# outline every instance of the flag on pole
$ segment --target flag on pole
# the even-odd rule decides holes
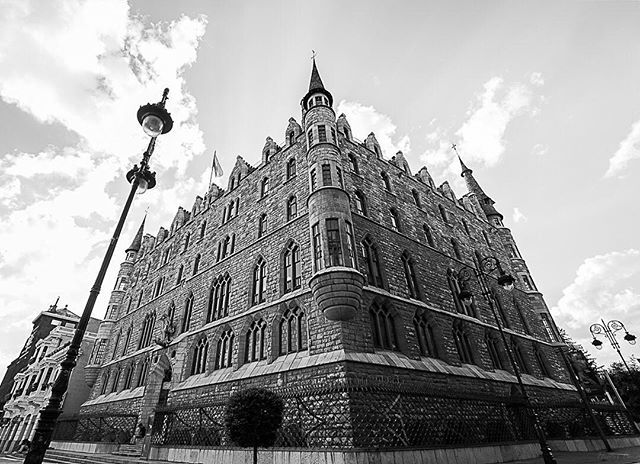
[[[213,172],[215,173],[215,177],[220,177],[224,175],[223,170],[221,165],[217,157],[217,155],[216,151],[214,151],[213,164]]]

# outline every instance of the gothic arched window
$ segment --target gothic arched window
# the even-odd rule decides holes
[[[359,191],[355,191],[354,194],[354,199],[356,212],[362,215],[366,216],[367,214],[366,203],[364,195]]]
[[[551,378],[551,376],[546,359],[545,358],[538,346],[534,346],[534,355],[535,357],[541,372],[542,376]]]
[[[389,177],[387,173],[383,171],[382,173],[381,171],[381,177],[383,185],[383,187],[387,192],[391,192],[391,183]]]
[[[188,249],[190,240],[190,233],[188,232],[185,237],[183,251],[185,251]]]
[[[456,273],[453,269],[447,269],[447,282],[453,298],[455,308],[458,313],[465,314],[471,317],[476,317],[475,303],[472,298],[471,304],[467,305],[463,304],[460,298],[461,289],[458,277]]]
[[[434,333],[433,324],[430,322],[425,314],[420,315],[416,314],[413,319],[414,328],[416,332],[416,336],[421,355],[435,358],[439,357]]]
[[[230,277],[228,273],[217,278],[213,283],[210,290],[209,301],[206,323],[228,316],[230,288]]]
[[[297,217],[297,200],[295,195],[293,195],[288,199],[287,203],[286,212],[287,221],[289,221]]]
[[[207,222],[208,221],[204,220],[201,225],[200,230],[200,238],[202,238],[205,236],[206,230]]]
[[[415,272],[414,264],[412,259],[407,251],[404,251],[401,257],[403,265],[408,292],[410,297],[416,299],[420,299],[420,291],[416,273]]]
[[[352,173],[359,174],[358,162],[357,161],[356,156],[352,153],[348,153],[349,166]]]
[[[452,238],[451,241],[452,248],[454,252],[455,257],[459,260],[463,259],[462,258],[462,257],[459,245],[456,239]]]
[[[266,234],[268,230],[268,224],[266,212],[259,217],[258,224],[258,238],[259,238]]]
[[[267,272],[266,261],[261,256],[253,269],[253,287],[252,304],[255,305],[261,303],[265,301]]]
[[[379,258],[378,253],[378,249],[368,236],[362,243],[362,254],[366,264],[366,275],[368,284],[382,288],[384,288]]]
[[[200,264],[201,259],[201,255],[199,254],[197,254],[194,261],[193,271],[193,275],[196,275],[198,272]]]
[[[260,197],[262,198],[268,194],[269,190],[269,178],[265,177],[266,178],[263,178],[261,182],[260,193]]]
[[[182,279],[183,277],[184,265],[181,265],[178,270],[176,282],[176,285],[178,285],[182,283],[183,279]]]
[[[117,354],[118,346],[120,341],[121,335],[121,329],[116,336],[114,344],[114,346],[111,359],[113,360],[116,358]]]
[[[111,393],[113,393],[118,391],[118,386],[120,379],[121,373],[121,369],[117,369],[114,376],[111,391]]]
[[[374,347],[382,349],[393,350],[399,350],[396,328],[394,319],[389,310],[374,303],[369,310],[370,321],[372,329]]]
[[[514,360],[519,369],[521,373],[529,374],[530,372],[524,356],[522,350],[521,345],[512,337],[511,344],[511,348]]]
[[[215,370],[233,366],[232,365],[234,338],[235,338],[232,330],[228,329],[221,334],[216,347],[216,356],[214,368]]]
[[[394,208],[392,208],[388,211],[390,211],[390,225],[393,231],[400,231],[400,220],[398,211]]]
[[[306,322],[304,312],[298,307],[286,310],[281,319],[279,325],[279,339],[280,355],[285,355],[289,353],[302,351],[307,349],[307,333]]]
[[[301,266],[299,248],[295,243],[291,243],[285,252],[284,259],[284,292],[287,293],[292,291],[301,287]]]
[[[442,219],[445,223],[449,223],[449,219],[448,214],[444,207],[443,206],[439,204],[438,207]]]
[[[127,330],[123,347],[122,353],[123,357],[126,354],[128,350],[133,328],[133,326],[130,326]]]
[[[455,345],[461,362],[468,364],[474,364],[473,350],[472,350],[468,335],[460,322],[456,321],[453,326],[453,333]]]
[[[152,338],[155,322],[155,313],[152,312],[146,315],[144,319],[139,342],[138,349],[145,348],[151,344]]]
[[[136,387],[139,387],[145,385],[148,371],[149,369],[149,358],[145,358],[143,362],[141,364],[137,382]]]
[[[206,368],[208,353],[209,344],[207,339],[203,336],[197,343],[194,348],[192,365],[191,368],[191,375],[200,374],[206,372]]]
[[[287,180],[288,180],[294,177],[297,173],[297,169],[296,162],[295,158],[292,158],[288,160],[286,167],[286,176]]]
[[[486,343],[489,356],[493,369],[499,369],[504,370],[505,368],[500,355],[501,349],[499,340],[495,336],[491,334],[487,333],[485,336],[485,343]]]
[[[190,294],[186,301],[184,311],[182,324],[182,328],[181,332],[188,332],[190,328],[190,325],[193,308],[194,302],[194,298],[193,294]]]
[[[415,205],[419,208],[421,207],[421,203],[420,196],[417,190],[416,189],[412,189],[412,194]]]
[[[123,390],[127,390],[131,388],[132,384],[133,377],[134,371],[134,367],[135,366],[131,365],[125,369],[125,378],[123,388]]]
[[[258,321],[254,321],[250,326],[246,334],[245,343],[245,355],[244,362],[247,363],[256,361],[266,359],[266,345],[265,341],[266,329],[266,324],[262,318]]]
[[[435,243],[434,238],[432,232],[430,228],[427,224],[423,224],[423,229],[427,243],[430,247],[435,247]]]

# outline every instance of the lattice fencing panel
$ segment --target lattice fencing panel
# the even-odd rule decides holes
[[[57,441],[72,441],[75,436],[78,423],[78,416],[69,416],[67,417],[59,417],[56,423],[52,436],[52,440]]]
[[[121,415],[99,416],[80,416],[77,425],[74,438],[74,441],[87,442],[101,442],[128,443],[133,436],[138,419],[137,415]]]

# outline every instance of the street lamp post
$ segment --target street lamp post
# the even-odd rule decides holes
[[[625,330],[625,336],[623,337],[629,344],[634,345],[636,344],[636,336],[628,332],[628,331],[622,322],[617,320],[611,320],[605,323],[604,319],[601,319],[602,324],[596,323],[591,325],[589,330],[593,337],[592,344],[596,349],[601,350],[602,348],[603,342],[596,337],[595,335],[604,334],[618,354],[627,370],[631,373],[630,369],[620,350],[620,346],[615,336],[616,331]]]
[[[161,101],[157,103],[141,106],[137,113],[137,118],[145,133],[151,137],[147,149],[144,153],[139,166],[135,165],[126,175],[127,180],[131,183],[131,188],[118,222],[104,257],[94,284],[91,288],[87,301],[64,360],[60,364],[61,370],[52,387],[51,394],[47,406],[41,410],[32,444],[24,460],[24,464],[42,464],[46,452],[50,444],[57,419],[62,411],[61,407],[64,396],[67,390],[72,371],[76,364],[76,359],[94,306],[111,259],[135,194],[138,189],[142,193],[156,185],[155,172],[149,171],[149,160],[154,150],[157,136],[170,132],[173,125],[172,118],[165,108],[165,104],[168,97],[169,89],[165,89]]]
[[[492,312],[511,365],[516,377],[525,406],[532,420],[540,446],[543,458],[545,464],[557,464],[550,448],[546,441],[545,435],[522,380],[519,367],[516,362],[497,313],[495,295],[488,285],[486,276],[497,271],[497,283],[506,290],[513,290],[515,279],[504,271],[500,262],[494,255],[480,259],[476,268],[465,265],[458,270],[459,280],[462,284],[459,296],[462,303],[467,307],[473,303],[473,294],[465,285],[474,275],[480,284],[482,295],[486,300]]]

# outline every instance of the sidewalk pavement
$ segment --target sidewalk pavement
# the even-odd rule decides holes
[[[623,448],[615,449],[610,452],[603,451],[580,452],[555,452],[554,455],[558,464],[592,464],[604,462],[615,464],[640,464],[640,447],[632,447],[628,448]],[[532,459],[515,461],[510,462],[509,464],[543,464],[544,460],[541,457]]]

